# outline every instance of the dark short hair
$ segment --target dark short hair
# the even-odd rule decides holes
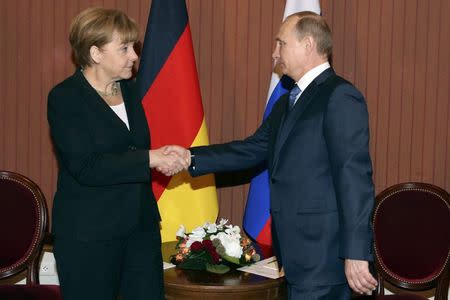
[[[317,49],[318,53],[328,57],[330,57],[332,53],[332,36],[331,31],[328,25],[323,17],[313,12],[309,11],[304,11],[302,12],[296,13],[289,16],[288,18],[296,17],[298,20],[295,26],[296,31],[298,39],[301,40],[306,36],[311,36],[315,41],[317,45]]]
[[[139,34],[139,30],[136,23],[124,13],[118,10],[97,7],[95,8],[89,8],[83,11],[74,18],[71,25],[69,39],[76,64],[82,67],[90,66],[93,62],[90,55],[90,49],[93,45],[99,48],[112,41],[113,33],[117,32],[124,43],[133,42],[137,41]]]

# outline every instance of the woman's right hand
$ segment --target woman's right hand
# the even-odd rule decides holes
[[[188,168],[190,164],[190,157],[189,150],[179,147],[187,152],[179,151],[167,151],[167,146],[161,148],[149,151],[150,168],[156,168],[160,172],[167,176],[171,176],[176,174],[183,170]]]

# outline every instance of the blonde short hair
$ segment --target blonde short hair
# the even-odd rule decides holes
[[[74,60],[76,64],[82,67],[90,66],[93,62],[90,55],[90,49],[93,45],[99,48],[112,41],[113,35],[116,32],[124,43],[136,42],[139,35],[139,30],[137,24],[123,12],[115,9],[98,8],[90,8],[83,11],[74,18],[70,27],[69,40],[72,48]]]

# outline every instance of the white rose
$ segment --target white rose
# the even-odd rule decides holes
[[[190,247],[194,242],[199,241],[197,242],[202,242],[203,240],[203,238],[199,236],[197,236],[189,235],[186,243],[186,247],[189,248],[190,248]]]
[[[239,258],[241,257],[243,253],[242,248],[241,248],[239,239],[236,239],[228,237],[225,241],[224,245],[226,254],[232,257]]]
[[[180,226],[177,232],[176,231],[176,236],[179,237],[183,238],[185,237],[185,233],[186,229],[185,229],[184,225],[180,225]]]
[[[224,231],[228,234],[236,238],[241,238],[240,231],[240,230],[239,226],[227,226],[227,229]]]
[[[224,225],[228,222],[228,219],[221,218],[217,227],[220,229],[222,229]]]
[[[190,247],[191,244],[196,241],[202,242],[204,237],[206,236],[206,233],[203,227],[198,227],[194,229],[191,234],[188,235],[188,240],[186,244],[187,247]]]
[[[240,258],[243,252],[241,247],[239,238],[236,238],[227,234],[223,232],[221,232],[216,235],[211,237],[211,239],[215,239],[216,238],[220,240],[225,249],[225,253],[229,256],[237,258]]]
[[[189,236],[195,235],[193,236],[198,236],[202,237],[202,238],[206,236],[206,233],[203,227],[199,227],[195,228]]]
[[[206,232],[211,234],[212,233],[216,233],[217,231],[217,227],[215,223],[210,224],[208,223],[206,227]]]

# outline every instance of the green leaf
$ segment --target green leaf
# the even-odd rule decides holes
[[[185,261],[177,266],[178,267],[182,269],[197,270],[203,270],[206,268],[206,264],[203,260],[197,259],[189,259]]]
[[[183,241],[184,243],[184,239],[178,239],[176,245],[175,244],[175,249],[180,249],[180,243],[181,245]]]
[[[178,267],[182,269],[201,270],[205,270],[206,268],[206,264],[209,260],[209,254],[205,251],[200,251],[202,252],[194,253],[192,251],[188,258],[178,265]]]
[[[230,269],[231,268],[227,266],[222,264],[217,265],[215,264],[211,264],[207,263],[206,266],[206,270],[209,272],[218,274],[222,274],[227,273]]]
[[[237,265],[240,265],[240,259],[238,258],[232,257],[225,254],[224,255],[223,253],[222,258],[229,262],[233,263]]]

